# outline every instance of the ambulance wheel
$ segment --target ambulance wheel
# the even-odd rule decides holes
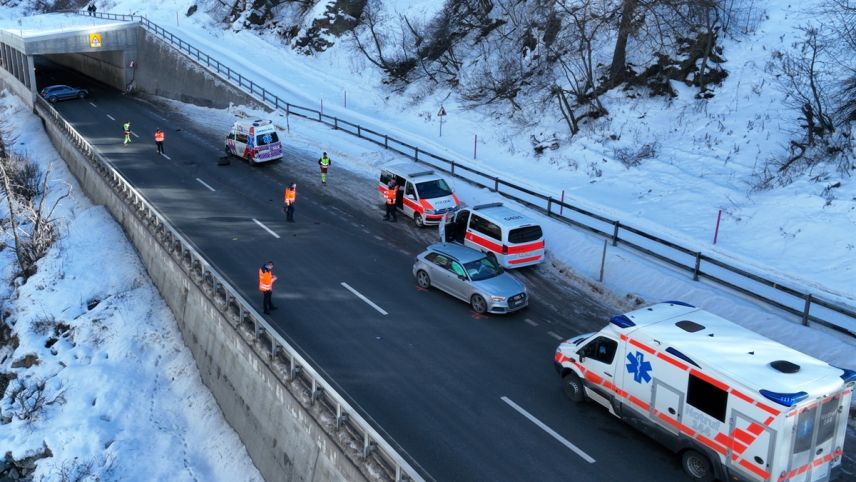
[[[414,213],[414,222],[417,227],[421,228],[425,227],[424,219],[423,219],[422,215],[418,213]]]
[[[563,378],[563,390],[567,398],[577,403],[583,402],[585,399],[584,388],[582,382],[575,372],[570,371]]]
[[[711,482],[715,480],[712,466],[708,458],[695,450],[690,449],[682,453],[682,466],[685,472],[689,475],[692,480],[700,482]]]
[[[418,286],[423,289],[429,289],[431,285],[430,276],[423,270],[419,270],[416,274],[416,278]]]

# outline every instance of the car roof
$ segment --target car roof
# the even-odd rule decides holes
[[[412,178],[415,182],[417,177],[421,182],[443,178],[441,176],[435,173],[435,171],[427,167],[412,163],[405,163],[393,163],[382,167],[383,170],[391,171],[397,174]]]
[[[497,202],[498,203],[483,204],[472,207],[472,210],[484,215],[486,217],[501,224],[513,226],[535,225],[539,224],[535,220],[517,211],[511,209],[505,206],[501,203]]]
[[[436,243],[428,246],[426,250],[440,253],[451,257],[464,264],[484,258],[485,254],[480,251],[472,249],[462,245],[454,243]]]

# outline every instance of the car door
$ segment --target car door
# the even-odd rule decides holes
[[[431,285],[443,291],[449,292],[449,276],[450,272],[449,268],[452,261],[449,257],[438,253],[433,253],[426,257],[426,265],[431,282]]]
[[[469,278],[465,270],[461,264],[453,260],[449,267],[449,274],[448,278],[449,293],[456,297],[465,301],[469,301],[472,289]]]
[[[66,100],[70,99],[74,97],[73,93],[73,89],[67,86],[62,86],[58,89],[57,96],[59,99]]]

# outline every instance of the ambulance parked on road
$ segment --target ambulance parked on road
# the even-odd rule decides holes
[[[504,268],[516,268],[538,264],[544,259],[545,245],[542,229],[535,221],[498,203],[476,205],[470,209],[460,209],[446,228],[447,239],[486,252],[492,252]]]
[[[251,165],[278,160],[283,157],[282,145],[277,132],[271,120],[237,120],[225,140],[225,151],[227,156],[232,155],[246,159]]]
[[[682,456],[683,469],[693,480],[710,481],[716,478],[724,481],[811,482],[832,480],[841,472],[845,435],[856,371],[835,367],[766,338],[722,318],[682,302],[666,302],[613,317],[602,331],[566,340],[555,351],[554,363],[562,378],[565,394],[574,401],[593,400]]]
[[[399,189],[396,198],[396,205],[405,215],[414,219],[415,224],[419,227],[439,224],[446,213],[454,213],[460,206],[459,200],[443,177],[436,174],[433,170],[429,170],[414,164],[394,164],[382,168],[377,189],[382,200],[386,202],[386,194],[390,180],[394,180]]]

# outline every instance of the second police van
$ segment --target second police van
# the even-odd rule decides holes
[[[278,160],[283,157],[282,145],[277,132],[271,120],[239,120],[235,122],[225,140],[225,151],[227,156],[232,155],[246,159],[251,165]]]
[[[394,181],[398,189],[396,200],[396,207],[402,211],[405,215],[414,219],[415,224],[419,227],[439,224],[446,213],[454,213],[460,206],[460,201],[444,178],[432,171],[413,164],[393,164],[383,168],[380,175],[378,189],[381,199],[385,202],[387,189],[390,181]]]
[[[841,472],[846,428],[856,371],[834,367],[703,310],[681,302],[665,302],[611,318],[610,323],[598,332],[563,341],[555,352],[554,363],[563,380],[565,394],[576,402],[589,398],[682,456],[683,470],[696,481],[729,480],[764,482],[815,482],[833,480]]]
[[[457,212],[446,228],[447,240],[455,241],[475,249],[493,253],[500,264],[507,269],[535,265],[543,261],[545,253],[545,242],[541,226],[530,218],[499,203],[490,203],[462,209]]]

